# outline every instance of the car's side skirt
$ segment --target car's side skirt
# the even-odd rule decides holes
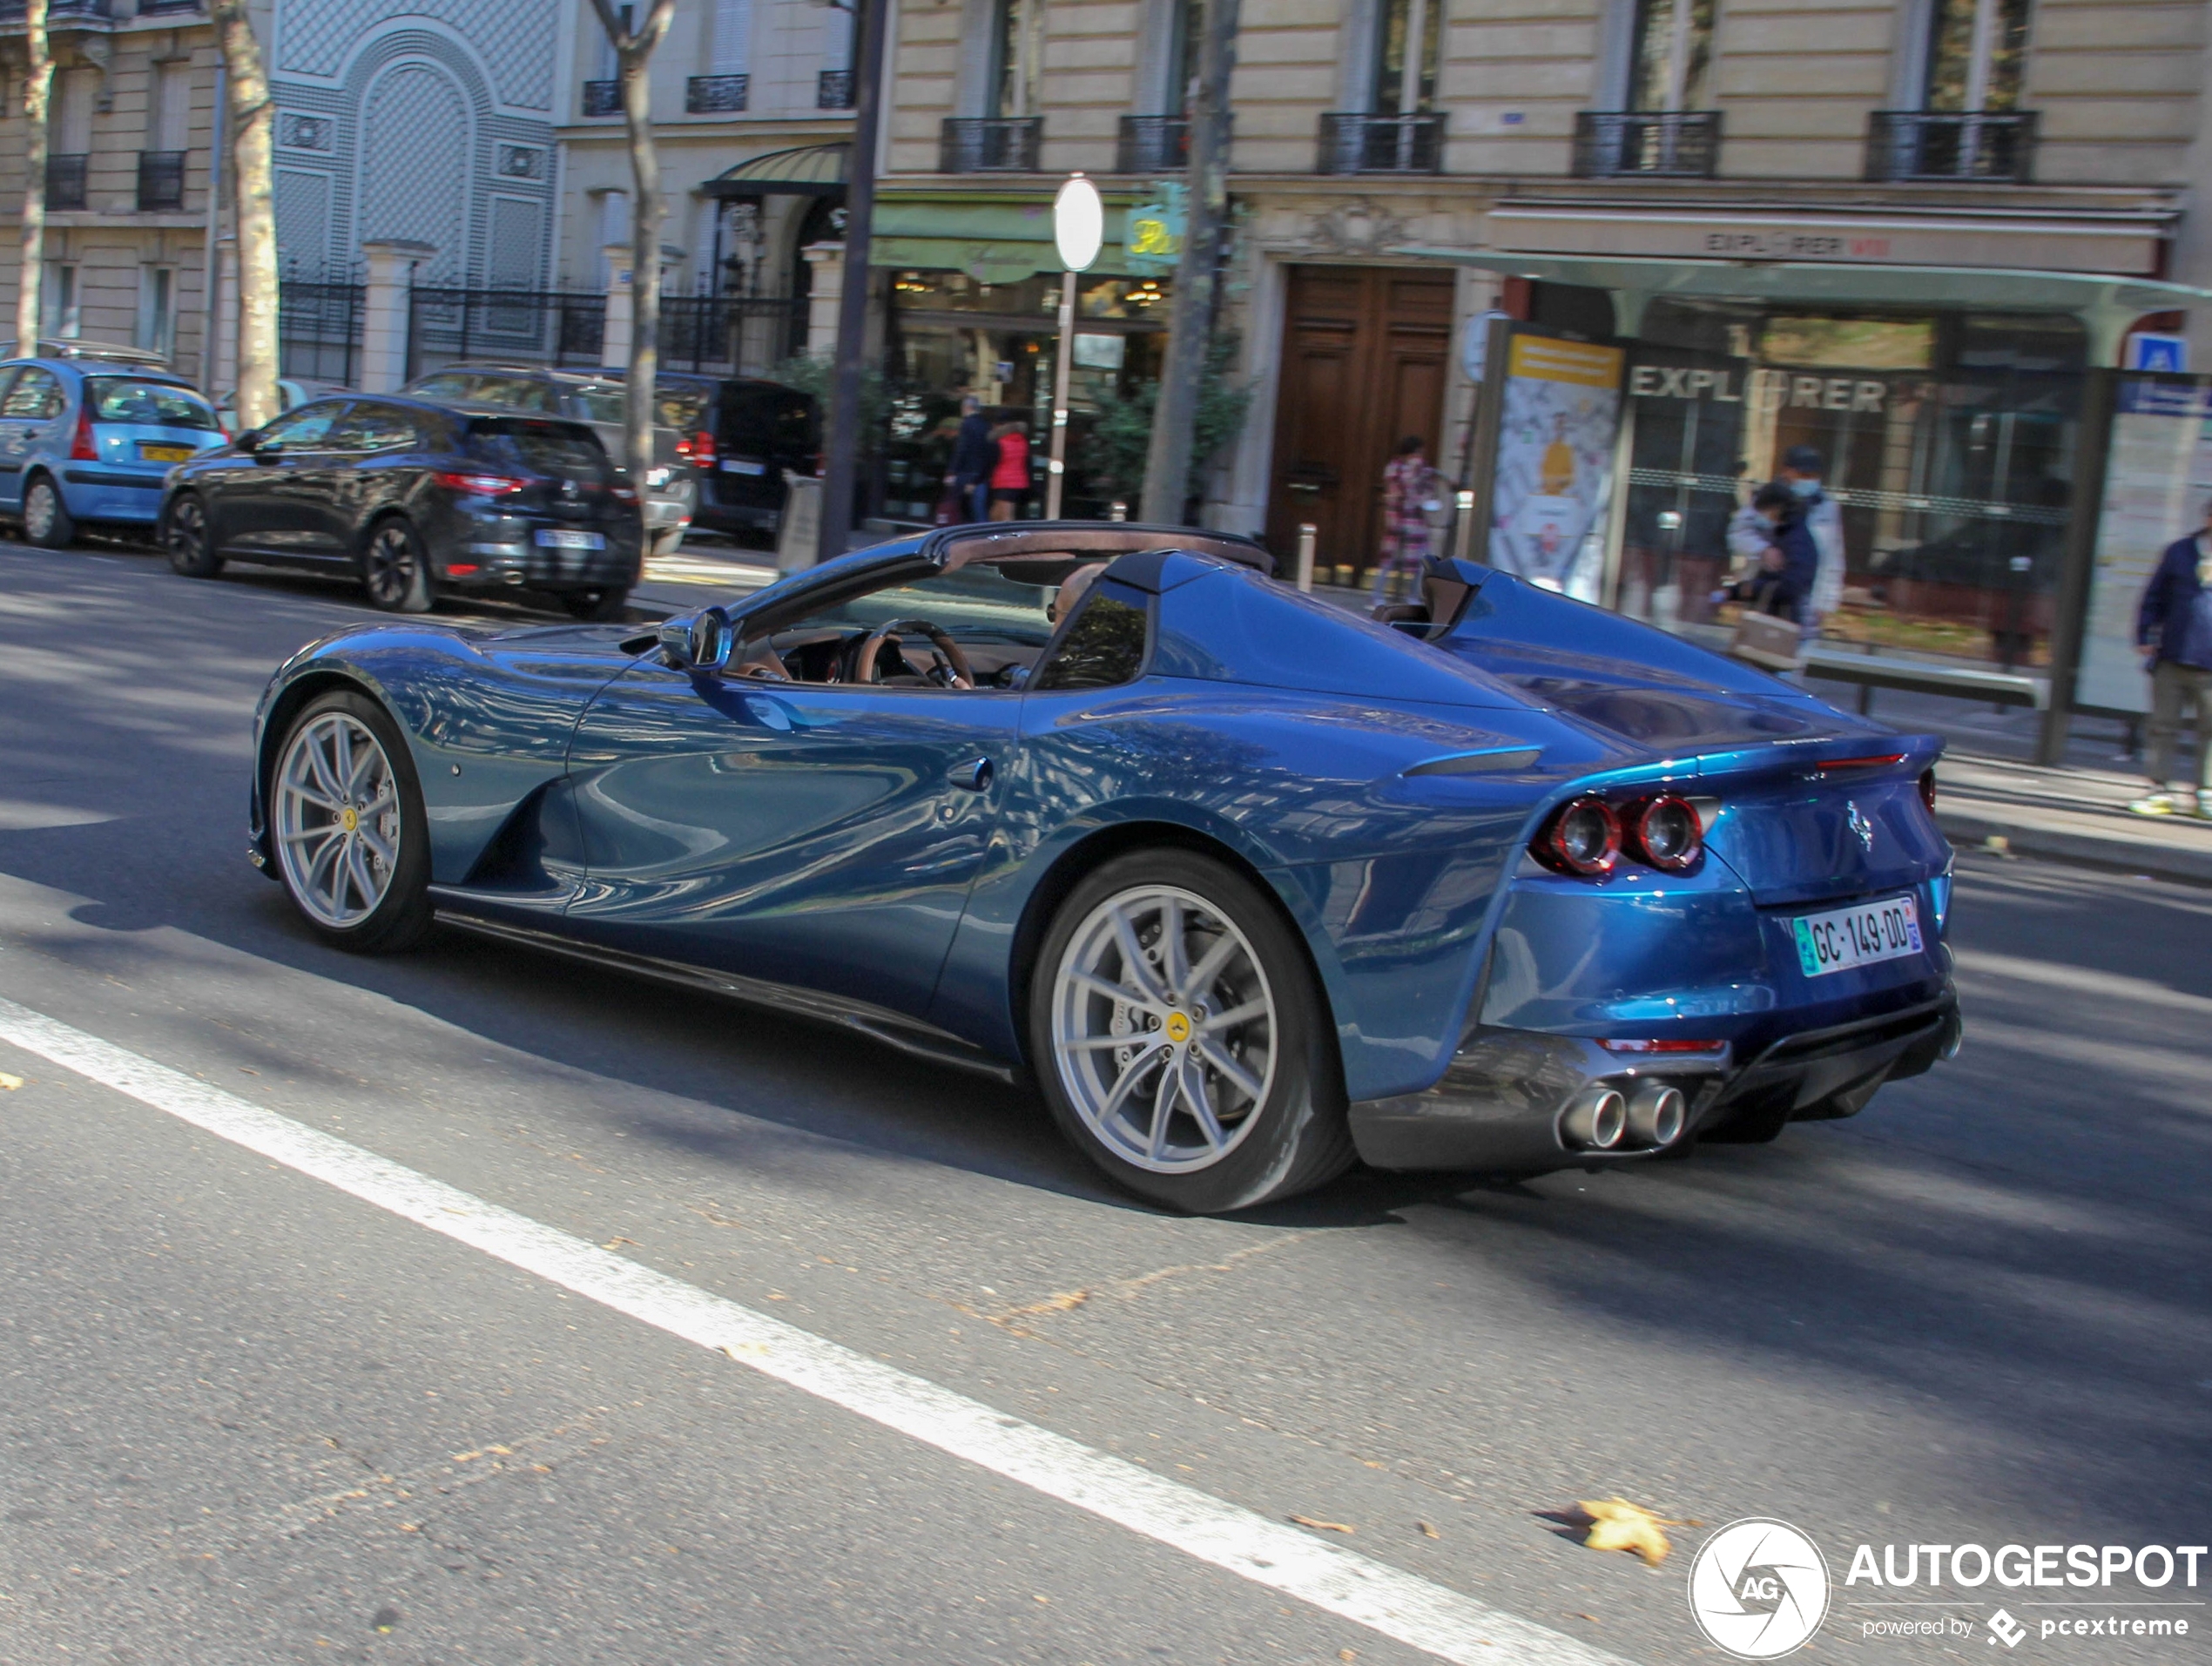
[[[1013,1083],[1016,1078],[1015,1068],[952,1034],[903,1015],[842,997],[608,948],[448,907],[440,907],[436,918],[454,927],[635,975],[711,993],[753,1005],[846,1027],[907,1054]]]

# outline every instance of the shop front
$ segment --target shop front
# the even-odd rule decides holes
[[[1043,514],[1045,469],[1053,411],[1061,284],[1048,200],[901,196],[887,191],[880,201],[873,260],[883,307],[884,449],[880,473],[882,514],[894,522],[932,523],[948,505],[945,482],[965,397],[976,397],[996,433],[1018,433],[1028,443],[1030,488],[1015,512],[1022,519]],[[1109,239],[1094,267],[1079,280],[1068,402],[1070,412],[1064,516],[1109,519],[1116,502],[1133,505],[1138,496],[1173,284],[1167,261],[1130,253],[1123,233],[1131,203],[1127,192],[1107,196]]]

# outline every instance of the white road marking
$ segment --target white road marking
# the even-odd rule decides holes
[[[608,1251],[1,998],[0,1039],[158,1110],[546,1280],[974,1465],[1244,1578],[1431,1654],[1467,1666],[1626,1666],[1615,1656],[1183,1485]]]

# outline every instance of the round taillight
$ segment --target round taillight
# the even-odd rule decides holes
[[[1673,795],[1661,795],[1635,808],[1628,827],[1630,853],[1642,861],[1662,871],[1679,873],[1694,867],[1703,851],[1703,826],[1696,808],[1685,799]]]
[[[1588,797],[1571,801],[1556,813],[1532,848],[1541,861],[1567,873],[1586,876],[1600,875],[1610,871],[1618,856],[1621,841],[1621,823],[1613,808],[1602,799]]]
[[[1919,779],[1920,795],[1927,810],[1932,813],[1935,811],[1937,801],[1937,786],[1935,772],[1932,768],[1923,772]]]

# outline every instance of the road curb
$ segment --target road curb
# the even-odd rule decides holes
[[[2016,856],[2027,856],[2107,872],[2139,874],[2180,883],[2212,887],[2212,853],[2057,830],[1996,813],[1972,813],[1939,808],[1937,820],[1955,848],[1995,848]]]

